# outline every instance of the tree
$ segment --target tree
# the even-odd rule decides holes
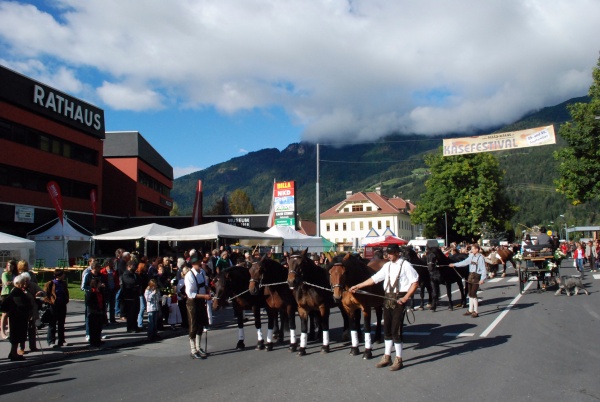
[[[212,208],[208,211],[208,215],[229,215],[227,202],[225,196],[222,197],[216,201]]]
[[[558,191],[563,194],[575,205],[587,201],[600,200],[600,147],[598,141],[600,134],[600,57],[597,64],[593,71],[593,82],[588,93],[591,99],[590,103],[577,103],[567,106],[573,120],[562,125],[559,132],[560,136],[567,142],[568,146],[554,153],[555,158],[560,162],[559,169],[559,179],[554,181]]]
[[[498,161],[491,153],[482,153],[460,156],[443,157],[441,147],[438,152],[426,155],[424,160],[430,169],[431,176],[426,183],[426,190],[411,216],[412,223],[425,225],[424,235],[428,237],[444,236],[447,224],[450,241],[464,239],[469,241],[480,238],[482,227],[506,232],[508,221],[517,210],[507,198],[503,184],[504,173],[499,167]]]
[[[252,204],[248,195],[245,191],[240,189],[235,189],[232,193],[229,199],[229,207],[232,214],[254,214],[255,210],[253,204]]]
[[[173,205],[171,211],[169,212],[169,216],[179,216],[180,212],[179,210],[179,206],[177,202],[173,202]]]

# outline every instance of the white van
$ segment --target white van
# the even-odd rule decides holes
[[[446,242],[442,239],[427,239],[422,237],[418,237],[414,239],[409,241],[408,245],[414,247],[412,248],[419,247],[420,250],[424,250],[428,247],[432,248],[439,247],[443,247],[445,243]]]

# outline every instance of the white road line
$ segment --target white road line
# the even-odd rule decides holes
[[[593,274],[592,277],[593,275],[594,279],[600,279],[600,274]]]
[[[452,337],[471,337],[475,336],[475,333],[472,333],[465,332],[461,333],[444,333],[443,336]]]
[[[487,337],[492,331],[500,322],[512,307],[512,306],[516,304],[521,297],[523,293],[519,293],[511,302],[502,312],[488,327],[479,337]],[[524,291],[528,290],[528,288],[535,282],[531,281],[525,286]]]
[[[512,277],[508,279],[507,282],[518,282],[519,280],[519,278],[517,277]]]
[[[490,279],[485,282],[492,283],[493,283],[501,281],[504,278],[492,278],[494,279]]]

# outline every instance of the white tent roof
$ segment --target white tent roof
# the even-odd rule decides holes
[[[179,230],[176,230],[156,235],[147,236],[147,240],[164,241],[187,241],[210,240],[221,238],[240,239],[244,244],[259,243],[263,245],[268,245],[281,244],[283,238],[248,229],[219,222],[213,222],[205,224],[191,227]]]
[[[4,233],[0,232],[0,249],[8,249],[12,250],[29,248],[33,248],[36,246],[34,241],[19,237]]]
[[[69,241],[90,241],[91,236],[81,233],[71,226],[68,219],[64,219],[64,225],[61,225],[60,221],[57,218],[56,224],[44,232],[37,234],[27,236],[30,240],[39,241],[61,240],[63,239]]]
[[[290,226],[274,226],[267,230],[265,233],[284,238],[284,250],[288,250],[291,248],[308,248],[310,252],[319,252],[330,249],[330,246],[326,245],[323,238],[315,236],[308,236],[298,232]]]
[[[290,226],[274,226],[264,232],[274,236],[281,237],[285,240],[292,239],[310,239],[313,237],[300,233]]]
[[[151,224],[145,225],[99,235],[92,236],[94,240],[132,240],[146,238],[153,235],[157,235],[176,230],[175,228],[170,227],[153,223]]]

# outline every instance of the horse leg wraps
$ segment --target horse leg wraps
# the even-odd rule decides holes
[[[371,337],[371,333],[369,332],[365,332],[364,336],[365,340],[365,348],[367,349],[371,349],[372,347]]]
[[[290,329],[290,342],[291,344],[295,344],[296,342],[296,338],[295,329]]]
[[[258,328],[257,331],[257,339],[259,342],[263,340],[263,336],[261,328]]]
[[[476,312],[478,311],[478,299],[479,298],[475,297],[471,299],[471,303],[469,310],[470,312],[471,310],[471,305],[473,306],[473,311]]]
[[[268,329],[267,332],[267,341],[268,343],[272,343],[273,337],[273,329]]]
[[[329,331],[324,330],[322,333],[323,339],[323,344],[324,346],[328,346],[329,342]]]
[[[358,334],[356,330],[352,330],[351,333],[352,348],[353,347],[358,347]]]
[[[300,346],[301,348],[305,348],[307,343],[307,333],[302,332],[300,336]]]
[[[397,358],[398,357],[402,357],[402,350],[403,344],[401,343],[394,343],[395,350]]]
[[[243,340],[241,341],[245,340],[244,329],[245,328],[238,328],[238,340]]]
[[[384,354],[390,356],[391,354],[392,349],[393,345],[393,340],[386,340],[388,339],[384,340],[384,350],[385,350]]]
[[[191,338],[189,338],[191,351],[192,354],[196,353],[198,351],[196,347],[195,339]]]

